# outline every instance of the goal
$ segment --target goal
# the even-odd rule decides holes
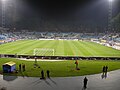
[[[55,50],[54,49],[44,48],[36,48],[35,50],[34,48],[33,55],[44,56],[54,56],[55,52]]]

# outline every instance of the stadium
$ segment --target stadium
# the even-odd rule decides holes
[[[102,39],[104,36],[105,38],[104,34],[96,35],[93,36],[93,34],[84,34],[84,35],[80,33],[49,33],[27,32],[23,34],[22,32],[22,34],[14,32],[14,34],[12,34],[11,32],[10,37],[13,36],[12,38],[7,37],[7,33],[1,36],[5,38],[5,41],[4,38],[0,46],[1,60],[3,59],[1,58],[5,58],[6,61],[8,57],[8,61],[12,59],[9,58],[13,58],[23,60],[32,61],[34,65],[35,59],[35,58],[39,59],[37,60],[40,64],[43,61],[49,60],[56,61],[58,60],[58,61],[59,62],[54,62],[61,65],[61,61],[59,61],[60,60],[67,64],[68,63],[72,62],[71,64],[74,70],[74,61],[77,60],[84,60],[82,61],[78,61],[81,63],[87,62],[91,64],[91,61],[85,61],[88,60],[99,60],[97,61],[93,61],[97,63],[100,59],[100,63],[104,64],[104,62],[108,62],[111,63],[110,59],[111,60],[120,60],[120,52],[118,48],[113,48],[116,47],[110,44],[112,43],[106,43],[108,42]],[[66,75],[66,74],[63,68],[64,73],[63,76],[69,76],[73,75],[74,76],[74,72],[73,74],[70,72],[70,75]],[[81,71],[75,74],[75,76],[83,74],[82,75],[86,74],[84,71],[84,73],[80,73]],[[59,69],[62,69],[58,67],[58,71],[55,68],[53,72],[52,73],[59,72]],[[62,75],[58,73],[58,75],[57,74],[55,75],[50,75],[54,77],[58,76],[60,76]],[[47,66],[51,65],[49,66],[52,68],[51,64],[48,64],[51,62],[46,62]],[[36,74],[37,75],[33,75],[31,74],[29,75],[35,76],[39,76],[39,75],[35,70]],[[88,72],[87,74],[96,73],[98,72]],[[33,67],[30,63],[30,67],[28,68],[33,68]],[[116,68],[117,67],[114,67],[110,69],[112,70]],[[102,61],[104,60],[109,60],[107,61]],[[30,35],[28,34],[31,33]],[[68,60],[67,62],[65,61]],[[80,66],[82,66],[81,64]],[[67,68],[66,66],[65,68]],[[75,72],[77,71],[73,71]],[[17,36],[18,35],[20,36]],[[41,67],[41,64],[40,65]],[[63,65],[64,67],[64,64]],[[99,68],[100,70],[100,67]]]
[[[65,89],[74,90],[78,90],[77,87],[81,88],[83,86],[75,85],[73,83],[73,88],[67,79],[68,78],[74,82],[79,82],[78,78],[82,79],[87,76],[90,77],[91,81],[94,80],[92,76],[98,77],[98,75],[104,79],[109,80],[109,75],[114,76],[118,74],[110,74],[114,72],[118,73],[120,68],[120,20],[120,10],[112,10],[113,0],[106,0],[109,1],[108,7],[104,6],[108,12],[104,13],[101,17],[96,15],[94,17],[94,10],[99,14],[100,14],[98,10],[95,10],[95,6],[100,4],[99,0],[90,7],[86,7],[87,3],[91,3],[88,1],[75,1],[74,3],[71,1],[63,4],[63,2],[59,3],[53,3],[49,1],[44,1],[40,0],[39,3],[41,3],[39,7],[38,2],[30,1],[26,0],[26,2],[22,0],[19,3],[15,0],[11,1],[5,0],[1,0],[0,4],[2,5],[0,10],[1,10],[0,16],[2,17],[0,27],[0,78],[0,82],[3,86],[8,87],[8,90],[16,90],[17,87],[20,90],[25,90],[27,85],[27,89],[33,90],[33,86],[36,90],[40,87],[44,90],[48,90],[48,89],[52,90],[52,88],[46,86],[44,82],[48,85],[54,88],[53,90],[57,90],[57,86],[52,85],[50,84],[49,80],[56,85],[56,82],[60,83],[58,86],[60,88],[58,90],[67,90]],[[27,79],[25,85],[17,83],[15,87],[13,84],[7,85],[9,81],[13,82],[15,84],[16,80],[22,80],[21,77]],[[31,82],[39,77],[42,84],[37,83],[35,88],[35,85],[28,86],[29,82],[35,83],[40,81]],[[64,86],[59,86],[63,84],[58,81],[63,79],[71,88]],[[97,90],[96,88],[100,87],[99,85],[95,85],[99,87],[92,87],[92,83],[90,89]],[[91,83],[99,82],[97,81],[102,79],[95,78],[96,81]],[[105,85],[110,82],[112,81],[104,81]],[[108,70],[104,72],[104,67],[107,67]],[[86,90],[87,89],[84,85],[82,90]],[[115,3],[117,9],[119,6],[119,1],[118,1],[118,7]],[[101,1],[101,4],[106,2],[105,1]],[[87,14],[90,10],[92,13]],[[25,7],[21,7],[22,4]],[[2,90],[1,86],[0,90]],[[43,87],[45,86],[48,88]],[[63,5],[63,7],[60,6]]]
[[[31,32],[27,32],[23,34],[18,33],[14,32],[14,34],[11,34],[10,37],[13,36],[12,38],[9,38],[9,36],[2,35],[3,38],[5,38],[5,41],[4,39],[0,41],[3,42],[0,46],[1,52],[0,50],[1,56],[5,55],[6,56],[14,56],[16,55],[20,57],[20,55],[31,57],[30,56],[34,57],[33,56],[47,57],[46,58],[51,56],[55,59],[60,57],[63,58],[61,57],[71,58],[76,59],[72,57],[81,57],[82,60],[82,57],[95,57],[100,59],[100,57],[102,58],[106,57],[106,59],[109,59],[110,57],[114,59],[116,58],[116,60],[119,59],[120,53],[119,49],[119,45],[115,45],[120,43],[118,42],[114,42],[103,39],[105,36],[103,33],[99,35],[94,35],[94,33],[84,34],[84,35],[81,33],[49,33]],[[19,34],[19,36],[16,35]],[[31,33],[30,35],[28,34]]]

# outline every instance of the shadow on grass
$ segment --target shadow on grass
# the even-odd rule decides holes
[[[21,72],[19,72],[22,77],[24,78],[25,77],[23,73],[24,72],[19,71]]]
[[[19,74],[24,78],[25,77],[29,77],[27,73],[28,72],[25,72],[19,71]]]
[[[29,77],[26,71],[24,74],[24,76]]]

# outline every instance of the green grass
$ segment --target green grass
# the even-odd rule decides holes
[[[105,64],[106,65],[109,67],[108,70],[108,71],[117,70],[115,69],[120,69],[120,61],[111,61],[95,60],[80,60],[79,62],[79,66],[80,70],[75,70],[75,61],[73,60],[64,61],[52,62],[46,62],[40,61],[39,60],[38,65],[40,65],[40,68],[34,68],[33,63],[34,65],[34,61],[25,61],[9,58],[0,58],[0,70],[2,73],[2,65],[7,62],[12,61],[14,61],[16,64],[17,71],[18,69],[19,64],[20,64],[24,63],[26,66],[26,71],[21,73],[20,72],[17,74],[11,74],[14,75],[21,76],[25,75],[23,76],[34,77],[38,77],[42,76],[40,74],[41,70],[45,70],[44,71],[46,74],[46,70],[50,70],[50,76],[53,77],[61,77],[76,76],[87,75],[100,73],[102,72],[102,68]]]
[[[58,56],[105,56],[120,57],[120,51],[118,50],[117,50],[104,46],[101,45],[96,43],[84,41],[73,41],[67,40],[69,41],[63,40],[20,40],[22,41],[18,41],[4,44],[0,45],[0,54],[14,54],[16,53],[20,55],[22,54],[25,55],[23,54],[33,55],[33,50],[36,48],[48,48],[55,49],[55,55]]]

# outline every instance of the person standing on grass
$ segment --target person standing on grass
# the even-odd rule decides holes
[[[23,73],[25,70],[25,64],[22,65]]]
[[[44,75],[44,71],[42,69],[41,74],[41,78],[39,79],[45,79]]]
[[[50,74],[49,76],[50,71],[48,69],[47,72],[47,77],[50,78]]]
[[[104,74],[106,70],[105,71],[106,67],[104,66],[103,66],[103,71],[102,69],[103,74],[104,76]]]
[[[75,63],[76,65],[76,69],[78,69],[78,61],[76,59]]]
[[[34,60],[35,58],[35,64],[37,64],[37,57],[35,55]]]
[[[106,74],[108,70],[108,66],[106,66],[105,68],[105,72]]]
[[[108,66],[106,66],[105,69],[105,78],[107,78],[107,76]]]
[[[24,72],[26,69],[26,65],[24,63]]]
[[[21,71],[21,64],[19,64],[19,71]]]

